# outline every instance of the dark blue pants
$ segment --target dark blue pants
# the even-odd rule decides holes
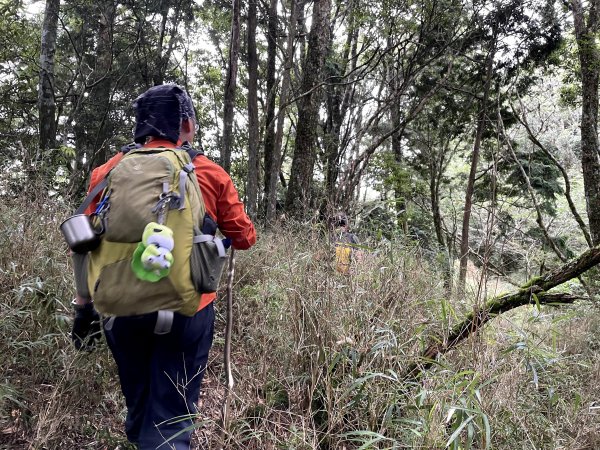
[[[136,316],[115,318],[111,330],[105,330],[107,341],[118,367],[120,382],[128,410],[125,428],[129,441],[137,444],[141,450],[166,449],[189,450],[193,420],[196,413],[200,387],[213,338],[214,322],[214,309],[212,303],[191,317],[175,314],[171,332],[164,335],[154,335],[157,313]]]

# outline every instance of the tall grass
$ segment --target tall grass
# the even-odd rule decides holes
[[[458,321],[473,299],[446,298],[442,268],[431,254],[409,240],[367,242],[362,261],[355,261],[351,276],[336,274],[325,232],[314,225],[263,232],[254,250],[239,252],[234,290],[235,305],[233,358],[236,383],[232,405],[232,424],[226,435],[226,449],[393,449],[410,448],[585,449],[600,448],[599,376],[600,372],[600,318],[597,310],[585,304],[559,308],[523,308],[495,319],[483,332],[463,343],[418,379],[407,382],[400,375],[424,346]],[[62,449],[67,448],[111,449],[128,447],[121,428],[125,412],[114,365],[105,344],[92,353],[75,353],[70,343],[72,280],[67,253],[57,228],[70,207],[40,194],[38,199],[30,195],[0,201],[0,374],[0,448]],[[224,304],[217,302],[217,334],[205,378],[195,439],[196,448],[219,448],[219,417],[224,381],[222,362]]]
[[[57,226],[71,211],[59,198],[49,199],[44,186],[36,186],[16,198],[3,198],[0,207],[0,362],[2,377],[0,381],[0,447],[13,449],[28,448],[101,448],[100,443],[123,441],[118,432],[113,439],[111,430],[116,430],[123,407],[117,395],[116,374],[105,346],[90,354],[77,352],[72,348],[69,335],[72,315],[70,304],[74,291],[68,252]]]

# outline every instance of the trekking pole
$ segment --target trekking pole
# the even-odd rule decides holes
[[[221,448],[224,448],[225,438],[229,431],[229,406],[231,394],[234,386],[234,380],[231,367],[231,345],[233,322],[233,283],[235,268],[235,252],[232,247],[230,254],[226,296],[226,324],[225,333],[224,356],[224,364],[227,380],[225,388],[225,393],[222,406],[222,423]]]

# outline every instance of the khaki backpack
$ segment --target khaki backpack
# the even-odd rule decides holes
[[[93,219],[104,231],[100,245],[89,253],[87,273],[89,291],[99,312],[108,316],[127,316],[165,310],[178,312],[190,316],[196,312],[199,304],[199,294],[216,290],[226,256],[221,240],[201,232],[205,215],[205,205],[192,162],[195,152],[190,148],[142,148],[131,148],[109,173],[104,183],[105,187]],[[142,237],[145,226],[152,221],[165,225],[173,231],[174,247],[172,251],[173,263],[167,276],[155,282],[143,281],[136,276],[131,268],[132,255]]]

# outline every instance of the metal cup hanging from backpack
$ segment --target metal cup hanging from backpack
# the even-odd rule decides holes
[[[63,221],[60,226],[61,231],[69,248],[75,253],[83,254],[94,250],[99,246],[103,234],[105,230],[104,221],[104,215],[108,209],[108,202],[104,201],[99,204],[93,214],[89,216],[84,213],[95,197],[108,186],[106,182],[100,182],[88,195],[80,207],[75,212],[72,216]],[[108,199],[109,194],[103,197]]]

